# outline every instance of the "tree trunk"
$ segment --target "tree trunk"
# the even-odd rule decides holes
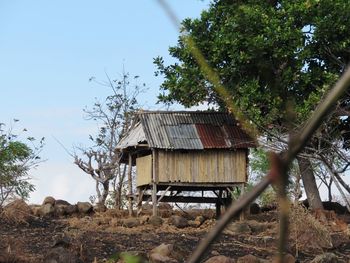
[[[317,210],[319,209],[323,210],[323,206],[317,186],[314,174],[312,168],[310,160],[306,158],[298,156],[297,159],[301,176],[305,190],[310,208],[313,210]]]
[[[108,180],[102,184],[103,188],[103,189],[100,201],[100,203],[99,201],[100,205],[105,205],[106,200],[109,192],[109,180]]]

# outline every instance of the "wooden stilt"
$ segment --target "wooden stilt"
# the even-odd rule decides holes
[[[244,221],[245,219],[245,214],[247,210],[243,209],[240,214],[240,221]],[[242,183],[240,187],[241,191],[240,190],[240,195],[243,195],[245,190],[245,183]]]
[[[137,204],[137,216],[139,216],[142,210],[142,204],[143,196],[145,191],[146,190],[142,189],[142,187],[138,187],[137,189],[138,193]]]
[[[217,197],[216,208],[216,218],[219,219],[221,215],[222,198],[222,190],[219,190],[218,194],[217,195],[218,199]]]
[[[152,204],[153,208],[152,212],[153,216],[157,216],[158,212],[157,205],[157,188],[156,183],[153,183],[152,186]]]
[[[132,216],[133,214],[133,201],[132,194],[133,196],[132,187],[132,155],[129,153],[128,159],[129,157],[128,164],[128,198],[128,204],[129,216]]]

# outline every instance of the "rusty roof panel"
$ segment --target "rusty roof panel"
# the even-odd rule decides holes
[[[196,124],[197,132],[198,130],[199,137],[205,149],[206,148],[230,148],[230,147],[226,142],[225,137],[226,137],[220,126],[216,126],[208,124]]]
[[[248,135],[241,130],[233,116],[225,113],[211,112],[201,112],[181,111],[171,112],[158,111],[154,112],[148,111],[137,114],[143,128],[143,130],[147,142],[151,148],[174,149],[192,149],[215,148],[238,148],[255,147],[254,141],[250,139]]]
[[[256,147],[256,144],[254,140],[242,130],[240,126],[234,126],[224,125],[224,129],[227,133],[228,136],[227,137],[230,141],[232,149],[233,148],[252,148]]]

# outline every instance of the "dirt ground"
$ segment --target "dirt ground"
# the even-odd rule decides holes
[[[158,227],[147,224],[142,224],[138,227],[128,228],[116,225],[111,227],[111,218],[107,218],[101,215],[96,216],[86,216],[81,218],[59,219],[48,218],[44,219],[34,217],[27,223],[16,224],[0,218],[0,253],[16,255],[13,259],[0,259],[0,262],[42,262],[46,253],[60,242],[69,247],[69,249],[77,252],[83,262],[105,262],[114,255],[123,251],[136,251],[146,255],[152,249],[162,243],[174,244],[176,250],[183,255],[183,263],[206,234],[215,223],[215,220],[208,220],[199,227],[189,227],[180,229],[166,223]],[[277,226],[277,212],[266,212],[258,215],[251,216],[247,218],[256,224],[267,224],[268,226],[259,232],[242,230],[238,233],[230,230],[226,231],[208,252],[206,258],[216,255],[224,255],[234,259],[246,255],[251,254],[263,259],[270,260],[276,252]],[[292,255],[296,256],[297,262],[309,262],[318,254],[325,252],[331,252],[347,262],[350,257],[350,239],[342,234],[337,243],[331,247],[313,251],[296,251],[295,246],[291,245],[288,250]],[[343,220],[350,224],[350,216],[345,216]]]

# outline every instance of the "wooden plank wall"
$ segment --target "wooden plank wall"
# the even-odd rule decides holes
[[[226,151],[220,151],[214,150],[212,151],[190,151],[187,153],[176,151],[159,151],[158,154],[157,163],[156,163],[159,182],[207,183],[241,183],[246,182],[246,150]]]
[[[137,158],[136,161],[137,173],[136,184],[137,186],[146,185],[152,182],[152,155],[148,155],[146,156]]]

